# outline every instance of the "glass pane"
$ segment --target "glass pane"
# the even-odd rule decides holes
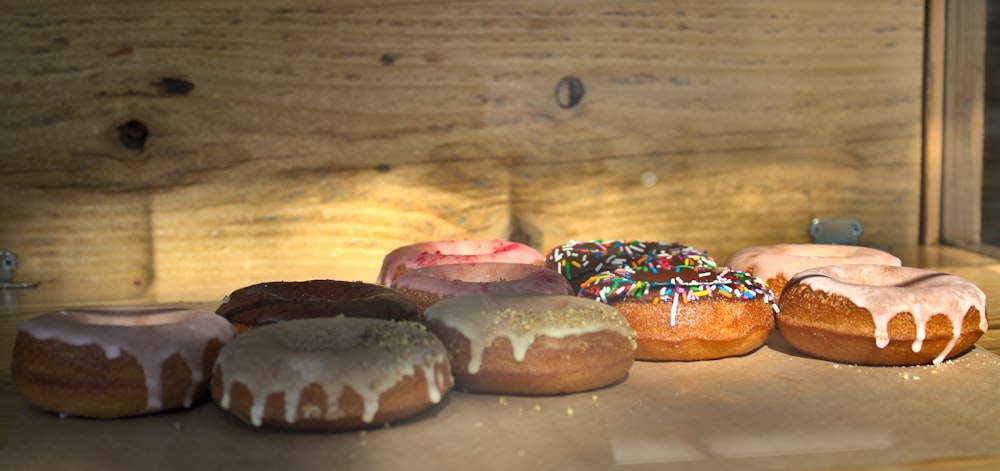
[[[984,148],[983,165],[982,240],[985,244],[1000,245],[1000,0],[988,0],[987,5],[988,20],[987,27],[985,69]]]

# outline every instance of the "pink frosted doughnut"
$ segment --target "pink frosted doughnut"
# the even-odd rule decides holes
[[[880,265],[841,265],[815,268],[799,272],[788,283],[780,302],[777,324],[784,337],[799,350],[817,357],[847,363],[883,365],[914,365],[941,362],[967,350],[989,327],[986,315],[985,294],[973,284],[957,276],[921,269]]]
[[[25,399],[41,409],[66,415],[96,418],[126,417],[191,406],[193,402],[207,393],[209,372],[219,351],[235,334],[228,320],[211,312],[152,306],[122,306],[99,308],[84,308],[51,312],[29,320],[20,325],[15,342],[11,367],[11,377],[16,387]]]
[[[744,248],[729,256],[723,265],[733,269],[750,273],[766,281],[776,297],[780,299],[781,292],[789,279],[797,273],[804,270],[824,266],[851,264],[871,264],[895,266],[901,266],[901,260],[886,252],[876,249],[864,247],[826,244],[778,244]]]
[[[461,239],[424,242],[397,248],[385,256],[381,270],[376,282],[385,286],[391,286],[394,279],[407,270],[429,266],[447,264],[492,262],[542,264],[543,256],[533,248],[519,243],[495,239],[491,240]]]
[[[408,270],[394,280],[391,286],[407,296],[417,305],[418,311],[421,315],[427,307],[446,298],[465,295],[496,293],[530,293],[564,295],[575,294],[568,281],[554,271],[539,265],[520,263],[488,263],[468,263],[437,265]]]

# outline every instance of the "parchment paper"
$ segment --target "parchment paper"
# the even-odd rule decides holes
[[[1000,427],[1000,357],[978,347],[939,366],[886,368],[844,365],[800,356],[776,333],[765,347],[745,357],[690,363],[636,363],[626,381],[605,389],[557,397],[503,396],[452,391],[438,406],[406,422],[371,430],[329,434],[308,434],[254,429],[207,401],[187,411],[112,421],[62,418],[35,410],[26,403],[17,413],[10,439],[0,458],[0,469],[241,469],[486,469],[598,470],[607,468],[720,470],[789,469],[807,470],[841,466],[888,465],[946,458],[1000,455],[996,432]]]

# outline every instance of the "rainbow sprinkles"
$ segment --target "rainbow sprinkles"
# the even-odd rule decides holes
[[[576,280],[580,283],[600,272],[627,267],[635,268],[668,265],[688,265],[715,268],[717,263],[707,253],[677,242],[669,243],[633,240],[602,240],[598,239],[584,242],[570,242],[556,247],[549,251],[545,259],[546,266],[557,271],[572,282]]]
[[[670,324],[675,326],[678,303],[690,303],[709,299],[724,298],[735,301],[747,301],[762,299],[778,312],[775,296],[764,281],[745,272],[732,270],[728,268],[707,267],[688,264],[680,265],[666,265],[653,262],[634,267],[626,267],[599,273],[582,284],[578,296],[587,297],[606,303],[620,301],[646,302],[654,304],[671,303]]]

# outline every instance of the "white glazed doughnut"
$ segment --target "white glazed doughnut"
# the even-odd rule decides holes
[[[596,301],[570,296],[535,294],[496,293],[487,295],[473,295],[448,298],[428,308],[423,319],[430,330],[439,336],[447,347],[457,385],[476,391],[518,394],[560,394],[599,388],[624,380],[633,363],[636,344],[635,335],[624,317],[612,307]]]
[[[369,318],[335,317],[297,320],[260,327],[238,336],[220,352],[213,374],[211,389],[213,399],[223,408],[252,425],[299,430],[339,430],[369,427],[409,417],[439,402],[453,384],[446,352],[441,342],[422,325],[412,321],[393,321]]]
[[[376,283],[386,286],[391,286],[394,279],[407,270],[429,266],[445,264],[491,262],[542,264],[543,256],[535,249],[523,244],[501,240],[460,239],[424,242],[397,248],[384,257],[383,264]]]
[[[233,338],[234,330],[228,321],[210,312],[154,306],[123,306],[115,307],[70,309],[51,312],[20,324],[14,347],[11,375],[17,389],[27,400],[41,409],[66,415],[96,418],[113,418],[139,415],[190,406],[207,392],[208,381],[207,374],[223,344]]]
[[[886,365],[912,365],[941,362],[967,350],[989,327],[986,315],[985,294],[973,284],[957,276],[914,268],[879,265],[842,265],[815,268],[799,272],[789,281],[780,303],[777,324],[784,337],[797,349],[817,357],[847,363]]]

